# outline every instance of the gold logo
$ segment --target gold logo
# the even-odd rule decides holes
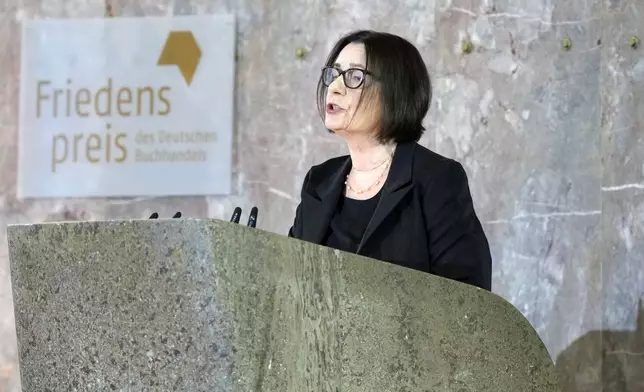
[[[191,84],[194,74],[198,67],[202,53],[194,36],[191,31],[171,31],[168,36],[161,54],[158,60],[158,65],[176,65],[186,81],[187,85]]]

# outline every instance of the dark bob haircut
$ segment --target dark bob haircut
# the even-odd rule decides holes
[[[364,86],[362,97],[369,96],[368,90],[378,89],[380,98],[380,131],[376,138],[383,143],[393,141],[401,143],[419,140],[425,131],[422,122],[428,111],[432,96],[432,88],[427,68],[417,48],[407,40],[393,34],[364,30],[348,33],[338,41],[328,55],[325,66],[332,66],[343,48],[352,43],[361,43],[365,45],[366,59],[366,69],[374,75],[373,79],[368,79]],[[317,88],[318,111],[324,120],[327,88],[320,77]]]

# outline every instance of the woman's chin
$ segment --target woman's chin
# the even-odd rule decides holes
[[[342,131],[342,127],[340,126],[336,123],[329,121],[330,122],[325,122],[325,127],[329,130],[336,133]]]

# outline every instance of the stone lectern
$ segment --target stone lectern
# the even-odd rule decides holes
[[[215,220],[172,219],[15,225],[8,228],[11,271],[23,391],[184,391],[189,392],[242,391],[306,392],[311,391],[473,391],[482,392],[559,391],[554,366],[542,342],[524,317],[503,299],[480,289],[423,273],[232,223]]]

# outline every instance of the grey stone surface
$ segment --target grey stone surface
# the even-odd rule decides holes
[[[404,391],[558,392],[555,368],[547,350],[529,323],[510,303],[484,290],[389,264],[218,220],[142,220],[9,226],[8,233],[23,389],[30,391],[160,390],[165,391]]]
[[[361,26],[399,33],[416,44],[428,65],[435,87],[434,101],[426,122],[428,131],[421,143],[464,163],[470,179],[473,197],[493,250],[494,270],[493,291],[515,305],[538,331],[567,383],[568,392],[639,391],[635,365],[644,357],[641,345],[643,330],[637,326],[638,300],[644,299],[642,194],[644,190],[643,98],[644,94],[644,43],[634,50],[627,42],[632,35],[644,41],[644,3],[640,0],[500,0],[370,1],[362,0],[310,1],[136,0],[5,0],[0,3],[0,229],[10,223],[146,217],[155,209],[167,217],[179,210],[192,217],[227,218],[235,205],[260,207],[259,228],[284,235],[292,221],[303,176],[311,165],[345,152],[342,142],[325,132],[315,112],[314,88],[322,60],[338,35]],[[101,17],[107,1],[112,4],[117,16],[234,12],[238,19],[238,53],[236,93],[236,137],[234,155],[234,192],[230,197],[129,199],[16,200],[17,139],[20,56],[20,21],[29,18]],[[5,231],[0,230],[0,392],[19,392],[16,343]],[[617,336],[619,349],[608,350],[605,359],[602,349],[616,344],[602,341],[602,336]],[[474,50],[470,55],[461,53],[461,40],[472,39]],[[570,38],[571,50],[561,50],[561,39]],[[294,56],[298,47],[308,50],[304,59]]]
[[[603,17],[604,25],[602,34],[606,44],[602,50],[602,81],[603,98],[602,147],[603,170],[602,187],[602,231],[603,237],[602,262],[602,320],[604,361],[602,368],[602,382],[604,391],[622,391],[635,392],[644,390],[644,284],[644,109],[644,46],[630,47],[629,40],[633,37],[644,38],[644,1],[613,1],[607,2]]]

